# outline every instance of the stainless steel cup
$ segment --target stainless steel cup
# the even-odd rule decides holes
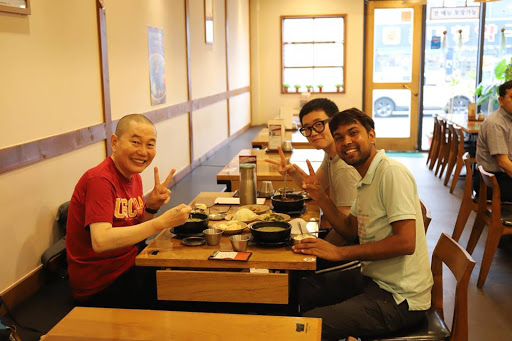
[[[204,236],[207,243],[207,244],[211,246],[218,245],[220,242],[223,231],[211,228],[203,230],[203,232]]]
[[[230,240],[234,251],[239,251],[243,252],[246,251],[250,237],[249,235],[234,235],[230,237]]]
[[[283,151],[287,152],[291,152],[293,148],[292,146],[292,142],[290,141],[283,141],[281,146]]]
[[[260,185],[259,192],[260,196],[270,197],[271,196],[275,193],[274,192],[273,186],[271,181],[262,181]]]

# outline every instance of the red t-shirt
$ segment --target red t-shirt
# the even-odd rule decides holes
[[[73,296],[78,299],[86,299],[92,295],[104,289],[134,264],[137,253],[136,245],[102,253],[96,253],[92,247],[89,225],[93,223],[106,222],[117,228],[139,224],[144,210],[144,204],[141,178],[139,174],[133,175],[130,180],[126,179],[117,169],[112,159],[108,157],[102,163],[86,172],[81,178],[77,184],[70,202],[67,224],[66,243],[68,270]]]

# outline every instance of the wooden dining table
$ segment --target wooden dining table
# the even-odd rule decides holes
[[[158,300],[254,303],[289,304],[291,271],[314,271],[316,267],[316,257],[294,253],[289,245],[266,246],[250,243],[247,250],[253,253],[248,261],[208,260],[214,251],[233,251],[228,236],[223,235],[218,246],[184,246],[179,238],[169,230],[164,230],[136,257],[135,266],[156,267],[161,269],[156,271],[157,291]],[[234,193],[220,192],[202,192],[190,203],[192,207],[198,203],[205,204],[211,212],[235,212],[239,206],[214,205],[216,197],[230,197]],[[300,217],[318,228],[320,215],[320,210],[316,202],[310,201],[306,203],[306,210]],[[211,226],[218,222],[209,221]],[[250,233],[248,228],[242,233]],[[266,205],[272,204],[267,200]]]
[[[301,149],[314,149],[314,147],[308,142],[307,138],[302,135],[297,129],[293,131],[285,131],[284,141],[291,141],[294,148]],[[259,148],[263,149],[268,147],[269,141],[269,132],[268,128],[263,128],[258,134],[252,141],[252,148]]]
[[[263,340],[271,337],[277,340],[321,340],[321,319],[317,318],[231,314],[151,310],[123,309],[80,307],[75,307],[45,335],[41,337],[41,341],[65,341],[106,340],[152,340],[156,341],[169,340]]]
[[[217,175],[217,183],[226,185],[228,191],[234,191],[238,189],[240,181],[239,162],[240,156],[256,156],[257,189],[262,181],[272,181],[274,189],[284,187],[284,178],[278,171],[278,166],[265,161],[265,159],[280,161],[280,155],[276,152],[267,152],[261,149],[242,149]],[[293,151],[285,153],[285,157],[293,164],[297,164],[302,169],[309,173],[306,160],[310,161],[315,171],[319,168],[323,159],[325,154],[323,150],[309,149],[293,149]],[[291,180],[287,182],[287,186],[301,191],[301,188]]]
[[[469,134],[477,135],[480,127],[483,122],[484,121],[468,120],[467,115],[463,114],[440,114],[439,117],[443,119],[452,124],[456,124],[456,125],[461,127],[462,130]]]

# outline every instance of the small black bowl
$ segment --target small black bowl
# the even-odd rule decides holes
[[[276,243],[283,242],[289,240],[291,232],[291,225],[286,222],[257,222],[250,225],[250,230],[255,242],[268,243]],[[262,231],[260,229],[265,227],[277,227],[282,228],[282,230],[274,232]]]
[[[286,200],[282,200],[282,195],[276,195],[272,196],[271,200],[275,211],[282,212],[290,212],[301,211],[304,206],[304,201],[305,201],[303,196],[298,194],[286,194]]]
[[[178,226],[174,227],[173,232],[176,234],[195,234],[202,233],[202,231],[208,228],[208,221],[209,223],[208,215],[201,213],[191,213],[189,218],[200,219],[202,221],[192,222],[188,222],[188,220],[185,224]]]

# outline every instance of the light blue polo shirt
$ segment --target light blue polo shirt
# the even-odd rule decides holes
[[[411,255],[405,255],[383,260],[362,262],[362,274],[372,278],[382,289],[392,293],[397,305],[407,299],[409,310],[427,310],[431,304],[431,288],[433,284],[420,204],[415,179],[407,168],[400,163],[386,156],[384,150],[379,150],[375,156],[365,176],[357,185],[358,196],[351,208],[351,214],[358,218],[358,235],[361,244],[373,243],[384,239],[393,233],[391,223],[402,220],[414,219],[416,231],[416,245],[415,252]]]

